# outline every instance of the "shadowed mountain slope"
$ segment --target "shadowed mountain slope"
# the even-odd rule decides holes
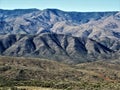
[[[55,60],[70,63],[78,63],[82,62],[91,61],[98,59],[119,58],[120,54],[120,12],[116,11],[117,12],[67,12],[56,9],[47,9],[43,10],[33,9],[18,9],[14,10],[0,10],[0,55],[21,56],[38,57],[54,59]]]
[[[21,57],[22,56],[29,57],[33,57],[44,58],[53,59],[61,62],[70,63],[76,63],[92,61],[98,59],[98,60],[103,58],[105,59],[114,58],[118,58],[118,56],[114,57],[115,52],[114,49],[111,49],[106,46],[103,44],[94,40],[90,39],[89,38],[84,41],[84,44],[80,37],[75,37],[61,34],[47,33],[41,33],[43,34],[35,35],[16,35],[12,34],[8,35],[1,35],[0,40],[0,49],[1,55],[13,56],[17,56]]]

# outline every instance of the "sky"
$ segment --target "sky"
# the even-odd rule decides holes
[[[41,10],[45,9],[50,8],[58,9],[66,11],[79,11],[83,12],[90,11],[120,11],[120,0],[0,0],[0,9],[21,9],[36,8]]]

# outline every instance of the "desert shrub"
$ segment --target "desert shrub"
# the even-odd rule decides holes
[[[3,72],[8,70],[12,68],[9,66],[2,66],[1,68],[0,66],[0,71],[2,71]]]
[[[18,90],[17,87],[11,86],[13,87],[10,87],[11,90]]]

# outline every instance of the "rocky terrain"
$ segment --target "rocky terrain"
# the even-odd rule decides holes
[[[0,13],[0,54],[2,55],[13,56],[17,56],[34,57],[50,59],[55,60],[62,62],[69,63],[76,63],[92,61],[103,59],[119,59],[120,53],[120,13],[119,11],[109,12],[67,12],[56,9],[47,9],[43,10],[33,9],[26,9],[6,10],[2,10],[1,8]]]
[[[103,60],[92,62],[79,64],[73,65],[69,65],[57,62],[52,60],[42,59],[29,58],[19,57],[8,57],[4,56],[6,57],[0,57],[0,83],[0,90],[22,90],[18,88],[20,88],[21,85],[23,90],[24,87],[24,90],[33,90],[38,87],[44,87],[49,89],[46,90],[52,90],[50,88],[55,88],[59,90],[119,90],[120,88],[120,61],[118,60],[109,60],[105,61]],[[8,89],[7,87],[11,87],[13,89]],[[3,89],[1,89],[1,88],[5,88]],[[36,89],[39,90],[39,89],[40,88]],[[35,87],[30,87],[33,86]]]

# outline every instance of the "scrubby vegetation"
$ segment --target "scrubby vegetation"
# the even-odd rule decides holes
[[[0,90],[6,90],[11,87],[11,90],[20,90],[19,86],[27,86],[31,87],[32,86],[36,87],[53,88],[65,90],[120,90],[120,62],[119,60],[105,61],[100,61],[85,63],[74,65],[68,65],[60,63],[53,61],[41,59],[34,59],[24,58],[6,57],[0,57]],[[23,90],[28,90],[26,89],[20,89]],[[33,90],[35,89],[30,89]]]

